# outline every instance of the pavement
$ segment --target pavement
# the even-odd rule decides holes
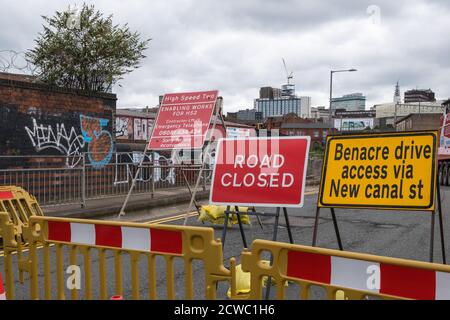
[[[337,209],[336,213],[343,243],[344,249],[350,251],[425,261],[429,260],[431,214],[424,212],[399,211],[350,210]],[[305,198],[305,208],[288,210],[295,244],[311,245],[317,196],[313,190]],[[329,209],[322,209],[321,214],[317,246],[327,248],[338,249],[338,247]],[[236,257],[239,263],[243,246],[241,237],[237,226],[233,226],[229,231],[224,249],[224,264],[228,266],[230,257]],[[273,231],[273,218],[263,217],[264,229],[261,229],[253,217],[251,226],[245,226],[245,232],[249,244],[254,239],[272,239]],[[450,254],[450,241],[448,229],[450,222],[450,188],[442,187],[442,202],[444,217],[445,243],[446,252]],[[158,298],[164,298],[166,291],[166,269],[165,260],[157,258],[156,267]],[[204,299],[204,280],[202,262],[196,262],[193,269],[196,299]],[[176,286],[177,297],[182,299],[184,291],[184,274],[183,263],[181,259],[176,261],[174,271]],[[140,291],[143,298],[147,298],[148,266],[144,257],[139,262]],[[129,299],[131,295],[131,287],[129,263],[128,257],[123,257],[124,297]],[[114,259],[110,254],[107,262],[108,288],[108,295],[114,295]],[[220,238],[222,234],[222,226],[214,226],[198,222],[194,214],[188,220],[188,225],[214,228],[216,238]],[[97,259],[94,254],[92,261],[94,296],[98,298],[98,268]],[[436,237],[434,251],[435,261],[440,263],[442,258],[440,250],[440,240],[437,222],[435,228]],[[16,280],[16,294],[19,299],[28,296],[27,280],[23,286]],[[288,237],[283,218],[280,218],[280,225],[278,233],[278,241],[288,242]],[[182,215],[171,219],[159,220],[159,223],[182,225]],[[218,298],[225,299],[228,287],[225,283],[218,286]],[[291,286],[286,289],[288,298],[298,298],[298,288]],[[313,299],[321,299],[325,297],[323,290],[315,288],[313,292]],[[53,253],[51,266],[53,280],[55,284],[55,257]],[[65,268],[69,263],[68,252],[66,252],[64,262]],[[271,212],[275,209],[262,208],[258,211]],[[3,270],[3,260],[0,255],[0,270]],[[277,288],[273,288],[271,296],[275,294]],[[81,265],[83,260],[81,255],[78,260]],[[66,296],[70,298],[70,294],[66,289]],[[82,299],[83,287],[79,294]],[[186,208],[185,204],[178,209],[181,213],[181,207]],[[39,278],[39,282],[43,284],[43,279]],[[42,263],[40,267],[42,275]]]
[[[139,220],[138,216],[159,218],[161,214],[161,208],[171,207],[186,203],[185,210],[187,210],[188,204],[191,198],[191,194],[187,188],[183,187],[178,187],[174,188],[160,189],[155,190],[153,197],[149,194],[135,194],[131,195],[125,211],[127,215],[132,219],[124,218],[124,220]],[[109,219],[118,215],[125,200],[125,195],[121,195],[87,200],[84,208],[81,207],[79,203],[59,205],[45,206],[42,208],[46,216],[52,216],[68,218],[99,219]],[[209,190],[203,191],[203,189],[199,188],[196,195],[196,199],[200,201],[208,198],[209,194]],[[163,215],[170,215],[172,211],[164,212]]]

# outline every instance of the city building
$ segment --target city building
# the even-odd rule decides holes
[[[258,111],[262,113],[262,117],[265,118],[276,116],[282,116],[290,113],[294,113],[299,116],[305,118],[310,118],[310,109],[311,97],[294,97],[296,98],[264,99],[255,99],[255,106]]]
[[[405,92],[404,96],[404,100],[405,104],[419,102],[434,102],[436,101],[435,94],[431,89],[412,89],[414,90],[409,90]]]
[[[437,101],[435,102],[422,102],[398,104],[393,102],[375,105],[374,108],[376,111],[376,118],[379,123],[380,127],[390,126],[394,127],[397,120],[403,117],[405,117],[411,114],[442,114],[443,110],[442,101]]]
[[[341,109],[336,111],[333,117],[333,126],[337,131],[346,132],[362,131],[369,130],[373,130],[375,126],[375,119],[376,113],[374,110],[362,111],[348,111]]]
[[[287,114],[294,113],[299,117],[308,118],[310,117],[311,107],[311,98],[306,96],[296,96],[295,91],[295,86],[291,84],[282,85],[282,89],[278,89],[269,87],[264,87],[260,89],[260,97],[254,101],[255,109],[259,112],[261,112],[263,118],[265,119],[269,117],[282,116]]]
[[[311,136],[311,148],[321,147],[324,145],[327,135],[335,132],[335,130],[330,128],[329,124],[315,121],[310,119],[306,119],[299,117],[294,113],[278,117],[270,117],[266,119],[263,127],[268,130],[279,130],[279,136]]]
[[[394,103],[399,104],[403,103],[402,102],[400,90],[399,82],[397,82],[395,91],[394,96],[394,100],[393,98]]]
[[[365,110],[366,102],[366,97],[361,93],[354,93],[346,95],[345,95],[341,97],[332,99],[331,108],[333,112],[338,109],[343,109],[349,111],[363,111]]]
[[[267,87],[263,87],[261,88],[260,89],[260,98],[263,99],[272,99],[281,98],[282,94],[282,93],[281,89],[277,88]]]
[[[330,114],[329,109],[325,109],[327,108],[323,106],[319,106],[317,107],[312,107],[311,110],[310,115],[310,119],[313,119],[317,121],[328,122],[329,122],[330,116]]]
[[[396,122],[396,131],[409,131],[432,130],[439,130],[442,114],[420,114],[414,113],[416,114],[411,114],[405,117],[403,117]]]
[[[262,112],[260,112],[255,109],[241,109],[243,110],[239,110],[236,112],[228,112],[227,114],[227,118],[239,121],[258,121],[263,119],[263,117]]]
[[[396,127],[396,122],[403,118],[408,116],[411,114],[442,114],[443,110],[442,103],[444,101],[437,101],[434,97],[434,93],[430,90],[412,90],[405,92],[405,100],[402,104],[399,82],[397,82],[394,95],[393,101],[388,103],[378,104],[373,107],[376,113],[375,126],[381,128],[389,127],[394,128]],[[420,101],[419,97],[423,94],[425,96],[428,95],[428,99],[433,101]]]

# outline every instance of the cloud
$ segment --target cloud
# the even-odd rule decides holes
[[[289,69],[293,71],[298,94],[311,96],[313,105],[328,105],[329,73],[332,68],[358,68],[356,73],[336,75],[334,86],[335,96],[353,92],[362,92],[368,96],[368,106],[392,100],[395,82],[399,79],[403,90],[417,87],[432,88],[440,99],[450,97],[450,90],[444,79],[450,71],[450,61],[447,57],[450,47],[447,36],[450,25],[450,3],[446,1],[406,0],[394,1],[337,0],[237,1],[176,0],[172,1],[155,0],[149,1],[100,1],[88,1],[106,14],[113,14],[117,24],[129,23],[131,29],[138,31],[145,37],[153,39],[140,69],[127,76],[116,89],[119,107],[134,107],[153,106],[158,103],[158,96],[166,92],[218,89],[225,100],[225,111],[232,111],[244,107],[252,107],[261,86],[269,85],[278,87],[286,81],[281,58],[285,57]],[[23,3],[0,0],[2,11],[7,13],[0,21],[0,49],[25,50],[33,46],[33,40],[41,29],[41,15],[49,15],[74,3],[57,0],[30,1]]]

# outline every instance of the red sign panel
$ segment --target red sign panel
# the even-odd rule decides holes
[[[213,114],[216,101],[218,95],[218,91],[207,91],[205,92],[177,93],[173,94],[166,94],[164,97],[158,113],[152,136],[149,143],[149,149],[153,150],[176,149],[193,149],[202,148],[204,143],[206,134]]]
[[[307,165],[310,142],[310,137],[246,137],[234,139],[220,139],[217,149],[210,196],[210,203],[220,205],[233,205],[279,207],[303,207]]]

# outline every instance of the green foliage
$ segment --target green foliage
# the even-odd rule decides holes
[[[106,17],[92,6],[84,4],[78,13],[70,10],[58,12],[52,17],[43,16],[44,21],[43,30],[35,41],[37,47],[27,52],[27,59],[36,66],[41,80],[49,84],[68,88],[92,91],[106,92],[126,74],[139,67],[140,61],[145,57],[144,53],[151,39],[141,41],[139,33],[130,31],[128,25],[121,26],[112,24],[112,15]]]

